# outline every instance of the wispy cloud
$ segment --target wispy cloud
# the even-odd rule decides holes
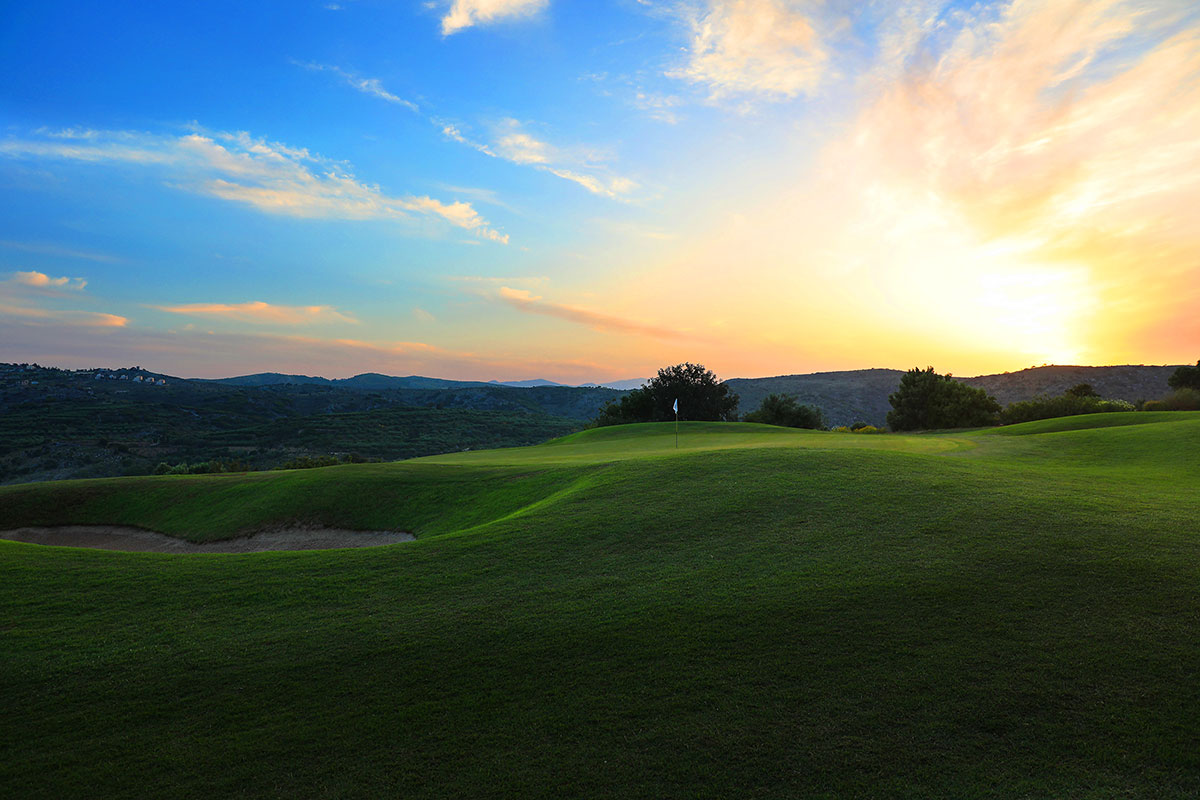
[[[466,202],[444,202],[428,196],[388,195],[377,186],[360,182],[345,166],[300,149],[239,133],[194,132],[181,136],[160,136],[135,132],[65,131],[48,134],[43,139],[9,139],[0,141],[0,157],[72,160],[99,163],[126,163],[164,170],[174,187],[250,206],[264,213],[306,218],[341,219],[405,219],[415,215],[439,218],[484,239],[507,244],[508,236],[497,231]]]
[[[335,322],[358,323],[354,317],[326,305],[296,306],[277,305],[259,301],[239,303],[197,303],[168,306],[150,306],[157,310],[175,314],[241,321],[256,324],[271,324],[292,326]]]
[[[13,305],[0,301],[0,314],[22,319],[26,323],[96,328],[120,328],[126,326],[128,321],[125,317],[107,313],[73,310],[62,310]]]
[[[668,72],[668,76],[707,87],[711,100],[718,100],[731,96],[754,96],[773,100],[787,99],[813,92],[821,81],[829,56],[814,25],[813,17],[799,9],[800,4],[791,0],[710,0],[701,6],[686,4],[677,7],[676,12],[689,28],[690,40],[686,63]]]
[[[329,72],[341,78],[343,82],[360,92],[370,95],[419,113],[419,107],[413,102],[400,97],[387,90],[382,84],[381,79],[365,77],[337,66],[314,63],[294,62],[303,68],[313,71]]]
[[[52,244],[39,242],[0,241],[0,247],[4,247],[42,255],[87,260],[106,263],[111,263],[121,261],[118,257],[103,253],[73,249]]]
[[[685,332],[648,324],[582,308],[549,302],[527,290],[501,286],[494,295],[501,301],[522,312],[552,317],[584,325],[595,330],[631,334],[662,339],[691,339],[696,338]]]
[[[471,26],[487,24],[505,20],[533,16],[548,6],[548,0],[454,0],[441,22],[442,35],[448,36]]]
[[[444,136],[492,157],[531,167],[577,184],[594,194],[615,199],[626,199],[639,185],[631,179],[613,174],[602,162],[602,157],[597,153],[580,148],[565,148],[556,146],[529,132],[521,122],[512,118],[504,118],[492,126],[490,141],[485,143],[467,137],[458,125],[443,121],[438,123]]]
[[[12,283],[37,289],[82,291],[87,285],[87,280],[77,277],[51,277],[42,272],[34,271],[16,271],[10,279]]]

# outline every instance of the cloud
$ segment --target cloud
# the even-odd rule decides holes
[[[541,11],[548,5],[548,0],[454,0],[447,14],[441,19],[441,31],[445,37],[472,26],[491,23],[502,20],[532,16]]]
[[[739,95],[751,95],[774,100],[790,99],[802,94],[810,94],[817,88],[824,74],[828,56],[810,17],[798,10],[793,0],[709,0],[705,7],[683,6],[680,11],[690,30],[691,38],[687,63],[666,73],[671,77],[706,86],[712,100]]]
[[[16,284],[41,289],[55,290],[60,289],[79,291],[83,290],[87,285],[87,281],[82,278],[59,277],[53,278],[43,273],[36,271],[16,271],[10,281]]]
[[[994,371],[1039,363],[1156,363],[1186,359],[1200,298],[1200,63],[1200,24],[1165,5],[1091,0],[1046,0],[989,7],[955,5],[932,23],[927,15],[903,21],[880,39],[878,68],[856,84],[862,95],[854,115],[832,132],[805,180],[763,195],[760,201],[692,242],[674,263],[640,279],[642,292],[667,294],[667,287],[687,284],[696,272],[718,274],[732,263],[753,265],[753,285],[777,286],[777,297],[760,300],[738,320],[740,338],[748,342],[774,334],[796,341],[815,340],[819,331],[838,330],[827,346],[854,360],[867,347],[879,358],[913,358],[947,367],[940,357],[985,362]],[[734,315],[738,299],[710,294],[689,303],[708,302],[707,316]]]
[[[21,319],[27,323],[61,325],[76,327],[103,328],[121,328],[126,326],[128,321],[126,317],[106,313],[71,310],[59,310],[22,306],[17,306],[0,303],[0,314]]]
[[[300,66],[312,71],[323,71],[333,73],[342,79],[345,83],[358,91],[384,100],[390,103],[402,106],[414,112],[420,112],[417,105],[386,90],[378,78],[367,78],[333,65],[326,65],[315,63],[307,63],[295,62]]]
[[[492,157],[531,167],[577,184],[594,194],[615,199],[626,199],[639,185],[631,179],[616,175],[599,163],[601,157],[592,152],[557,147],[529,133],[518,120],[506,117],[493,126],[491,143],[481,143],[467,137],[457,125],[443,121],[437,123],[446,137]]]
[[[66,248],[51,244],[34,242],[0,241],[0,246],[39,254],[109,263],[121,261],[118,257],[102,253]]]
[[[494,295],[501,301],[522,312],[553,317],[588,326],[594,330],[624,333],[663,339],[695,339],[685,332],[647,324],[585,309],[548,302],[526,290],[517,289],[501,286]]]
[[[234,320],[256,324],[299,325],[334,322],[357,323],[356,319],[329,306],[320,305],[306,306],[293,306],[275,305],[260,301],[253,301],[236,304],[210,303],[198,303],[169,306],[149,306],[160,311],[176,314]]]
[[[508,236],[497,231],[466,202],[447,203],[428,196],[388,195],[375,186],[360,182],[342,165],[300,149],[251,137],[247,132],[221,133],[196,132],[177,137],[128,132],[66,130],[47,134],[42,140],[0,140],[0,156],[74,160],[97,163],[126,163],[163,169],[176,188],[247,205],[263,213],[318,219],[403,220],[415,215],[437,218],[487,240],[507,244]]]

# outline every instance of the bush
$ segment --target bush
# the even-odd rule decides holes
[[[732,421],[737,419],[738,395],[729,393],[727,385],[719,380],[715,374],[701,365],[687,362],[659,370],[657,375],[641,388],[630,391],[617,400],[608,401],[592,424],[599,426],[640,422],[667,421],[677,419],[672,405],[678,400],[678,420]]]
[[[1011,403],[1001,412],[1001,422],[1006,425],[1043,419],[1093,413],[1135,411],[1135,405],[1121,400],[1105,400],[1095,395],[1075,394],[1069,391],[1058,397],[1036,397],[1030,400]]]
[[[923,370],[915,368],[905,373],[896,392],[888,396],[893,409],[887,416],[887,424],[893,431],[947,428],[978,427],[993,425],[1000,410],[1000,404],[982,389],[969,386],[953,379],[950,374],[940,375],[931,366]]]
[[[1178,390],[1185,389],[1191,389],[1200,391],[1200,359],[1195,367],[1189,366],[1184,366],[1177,368],[1173,374],[1168,378],[1168,384],[1170,388]]]
[[[1200,390],[1186,387],[1178,389],[1171,394],[1159,401],[1154,401],[1146,404],[1146,410],[1191,411],[1200,410]],[[1149,409],[1152,404],[1161,404],[1161,408]]]
[[[769,394],[762,402],[758,409],[745,415],[742,421],[788,427],[812,429],[821,429],[825,427],[821,409],[798,403],[795,396],[787,394]]]

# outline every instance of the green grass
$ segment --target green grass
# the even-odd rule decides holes
[[[603,797],[1194,797],[1200,794],[1200,593],[1199,414],[1127,414],[1028,423],[1022,436],[975,432],[922,436],[832,434],[743,425],[681,424],[678,451],[672,425],[591,430],[535,447],[294,472],[80,481],[0,488],[0,525],[117,522],[207,540],[294,520],[414,531],[418,541],[379,549],[226,556],[127,554],[0,543],[0,667],[5,709],[0,734],[0,793],[6,796]]]

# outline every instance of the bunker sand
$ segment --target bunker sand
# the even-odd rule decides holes
[[[197,544],[162,534],[133,527],[90,525],[86,526],[24,527],[0,532],[0,539],[43,545],[67,547],[80,547],[131,552],[149,552],[187,554],[212,553],[242,553],[372,547],[411,541],[416,537],[409,533],[384,531],[359,531],[331,528],[291,528],[260,532],[250,536]]]

